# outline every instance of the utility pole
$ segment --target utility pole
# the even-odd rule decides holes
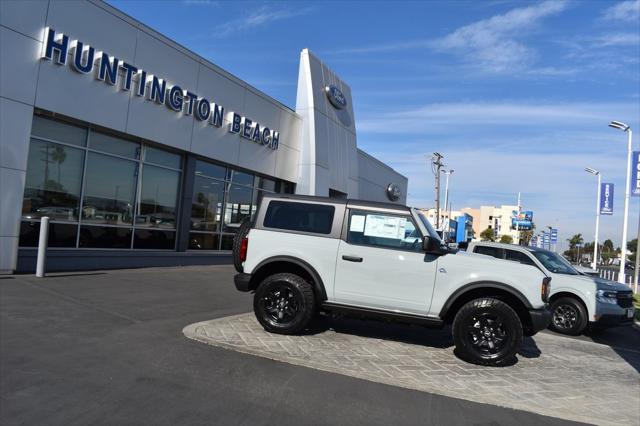
[[[436,229],[440,229],[440,174],[441,170],[444,165],[442,161],[443,157],[439,152],[434,152],[432,158],[431,157],[432,171],[435,176],[435,192],[436,214]]]

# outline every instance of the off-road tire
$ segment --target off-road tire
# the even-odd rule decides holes
[[[233,239],[232,246],[232,253],[233,263],[236,271],[242,273],[243,271],[243,263],[240,257],[240,250],[242,241],[248,234],[252,226],[250,219],[245,219],[241,224],[238,230]]]
[[[588,315],[586,310],[582,303],[573,297],[561,297],[552,302],[550,310],[551,314],[551,321],[548,328],[560,334],[571,335],[579,335],[583,333],[588,325]]]
[[[256,318],[266,331],[279,334],[298,334],[306,328],[316,312],[316,306],[314,292],[311,284],[299,276],[291,273],[279,273],[267,277],[258,285],[254,297],[254,311]],[[283,317],[278,319],[279,312],[280,307]]]
[[[520,319],[516,312],[506,302],[493,298],[480,298],[471,301],[462,306],[455,316],[452,327],[453,336],[457,355],[464,360],[476,364],[490,366],[499,366],[509,363],[521,348],[523,336],[523,327]],[[489,341],[493,342],[493,348],[490,347]],[[496,350],[495,354],[490,352]]]

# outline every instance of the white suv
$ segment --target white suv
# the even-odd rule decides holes
[[[510,264],[491,258],[451,252],[442,242],[424,216],[417,210],[396,204],[314,197],[269,195],[264,197],[258,210],[254,224],[243,223],[234,242],[234,263],[240,273],[235,276],[235,285],[239,291],[254,291],[254,309],[257,319],[266,330],[274,333],[291,334],[302,332],[318,311],[373,317],[438,327],[451,323],[457,353],[463,359],[484,365],[500,365],[512,359],[519,349],[524,335],[531,336],[548,325],[550,316],[547,306],[550,279],[537,269],[514,263]]]
[[[633,297],[631,289],[623,284],[607,280],[579,271],[561,256],[551,251],[545,249],[490,242],[471,242],[467,248],[467,252],[484,255],[532,266],[553,278],[553,286],[549,300],[552,317],[550,328],[562,334],[575,335],[583,333],[588,325],[598,328],[602,328],[620,325],[632,325],[634,316]]]

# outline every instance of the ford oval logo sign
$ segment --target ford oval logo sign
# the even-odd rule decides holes
[[[391,183],[387,185],[386,194],[387,196],[390,201],[396,201],[400,198],[401,192],[401,190],[399,186],[395,184]]]
[[[343,109],[347,104],[346,98],[339,88],[334,85],[327,85],[325,89],[326,94],[330,102],[335,108],[339,109]]]

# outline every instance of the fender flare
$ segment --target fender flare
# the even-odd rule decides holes
[[[263,267],[276,262],[286,262],[295,264],[303,269],[314,279],[312,284],[317,295],[319,301],[323,301],[327,300],[327,295],[324,284],[320,275],[313,266],[311,266],[308,262],[292,256],[283,255],[279,256],[275,256],[262,260],[257,266],[253,268],[253,271],[260,271]],[[252,271],[252,275],[256,274]]]
[[[533,309],[526,297],[518,290],[504,283],[493,281],[479,281],[475,282],[469,283],[459,288],[451,295],[449,297],[445,303],[440,313],[440,318],[444,318],[447,314],[449,310],[459,298],[469,291],[481,288],[493,288],[505,291],[516,297],[528,309]]]

